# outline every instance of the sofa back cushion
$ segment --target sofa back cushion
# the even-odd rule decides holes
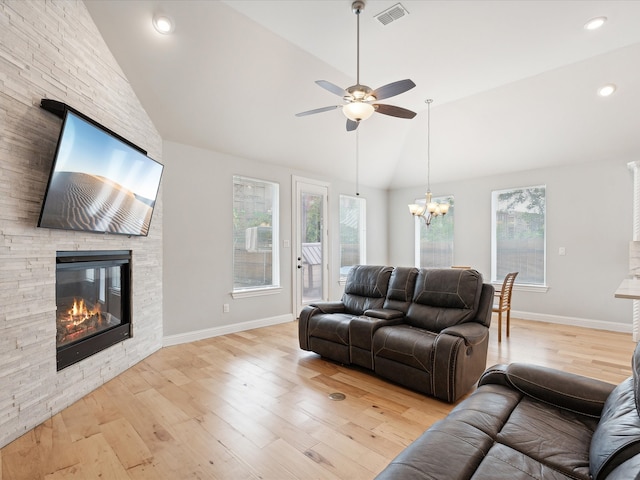
[[[389,281],[393,268],[386,266],[357,265],[352,267],[348,274],[342,301],[345,306],[345,312],[354,315],[362,315],[365,310],[382,308],[387,292]]]
[[[604,479],[615,469],[632,458],[640,455],[640,343],[635,350],[632,363],[632,376],[617,386],[608,398],[603,409],[600,421],[593,435],[590,447],[590,470],[594,480]]]
[[[414,293],[418,269],[414,267],[395,267],[391,275],[387,292],[386,298],[384,302],[383,308],[400,311],[406,314]]]
[[[419,269],[412,302],[408,310],[406,318],[409,325],[435,332],[439,332],[445,328],[458,324],[474,320],[477,314],[483,282],[482,275],[475,270],[445,269],[424,269]]]

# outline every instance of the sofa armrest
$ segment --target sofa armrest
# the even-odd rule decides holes
[[[448,327],[442,330],[439,334],[446,334],[463,338],[466,345],[471,346],[477,345],[485,341],[489,333],[489,328],[482,324],[474,322],[468,322]]]
[[[488,327],[490,326],[492,318],[492,309],[494,302],[494,296],[496,292],[494,287],[490,284],[485,283],[482,287],[481,295],[479,304],[478,311],[475,321]]]
[[[317,307],[310,305],[306,305],[300,312],[298,319],[298,333],[299,345],[301,349],[309,351],[310,350],[309,343],[309,338],[308,334],[309,328],[309,319],[314,315],[320,311]]]
[[[345,305],[341,302],[317,302],[306,306],[301,310],[298,319],[298,335],[300,348],[304,350],[310,351],[309,342],[309,322],[310,318],[319,313],[343,313],[345,310]]]
[[[479,384],[496,383],[504,384],[505,379],[511,387],[532,398],[567,410],[599,418],[606,400],[616,386],[606,382],[546,367],[530,364],[514,363],[507,366],[501,365],[491,368],[483,374]]]
[[[435,337],[432,358],[433,395],[438,398],[451,403],[470,390],[485,370],[489,335],[487,326],[473,322],[445,328]]]
[[[487,368],[480,378],[478,382],[478,387],[487,384],[493,384],[506,386],[512,388],[513,387],[507,378],[506,371],[509,365],[505,364],[498,364],[491,367]]]
[[[364,312],[364,316],[385,320],[390,320],[394,319],[403,318],[404,314],[402,311],[390,309],[369,309]]]
[[[339,301],[337,302],[316,302],[309,305],[316,308],[321,312],[329,314],[338,313],[345,313],[345,306],[343,302]]]

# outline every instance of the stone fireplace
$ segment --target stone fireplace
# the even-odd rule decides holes
[[[125,250],[116,251],[57,251],[56,264],[56,337],[57,371],[78,362],[131,336],[131,251]]]

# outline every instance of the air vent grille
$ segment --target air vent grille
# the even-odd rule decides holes
[[[397,4],[378,14],[374,17],[384,25],[388,25],[390,23],[403,17],[409,13],[400,3]]]

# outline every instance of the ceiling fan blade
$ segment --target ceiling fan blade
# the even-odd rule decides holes
[[[359,124],[359,122],[354,121],[350,119],[347,119],[346,128],[347,131],[353,131],[357,129]]]
[[[391,105],[381,104],[373,104],[376,112],[391,116],[400,118],[411,119],[415,117],[416,113],[410,110],[400,107]]]
[[[335,105],[331,106],[323,107],[311,110],[298,113],[294,115],[298,117],[305,116],[313,114],[320,113],[337,109],[342,107],[342,105]]]
[[[341,97],[343,97],[348,94],[347,93],[344,89],[332,83],[325,80],[318,80],[314,83],[316,83],[321,87],[328,91],[337,95]]]
[[[409,79],[405,79],[388,84],[380,87],[372,92],[372,93],[376,98],[378,100],[389,98],[400,94],[405,92],[415,87],[415,83]]]

